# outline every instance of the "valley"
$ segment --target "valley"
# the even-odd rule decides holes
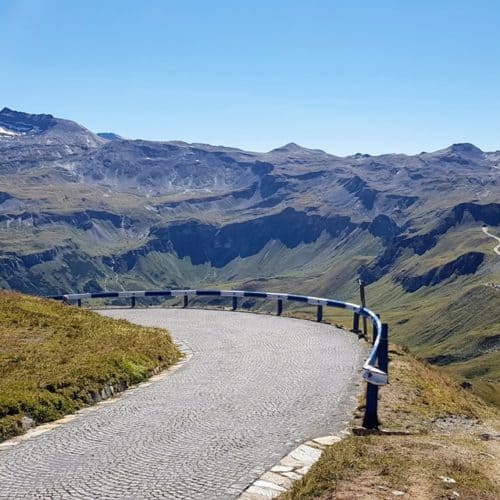
[[[0,113],[0,287],[38,295],[48,295],[79,291],[126,290],[154,288],[221,287],[293,292],[357,301],[357,280],[360,276],[367,284],[368,303],[390,323],[392,338],[421,356],[449,370],[486,399],[500,403],[500,333],[500,289],[487,285],[500,283],[500,255],[493,239],[500,231],[499,151],[486,153],[471,144],[455,144],[435,152],[423,152],[414,156],[401,154],[337,156],[291,143],[264,153],[180,141],[158,142],[125,139],[113,134],[95,134],[76,123],[46,115],[33,115],[4,108]]]

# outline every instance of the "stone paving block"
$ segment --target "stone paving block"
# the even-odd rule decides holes
[[[305,445],[310,446],[317,449],[324,450],[325,448],[325,446],[318,443],[314,441],[310,441],[310,440],[304,443]]]
[[[289,472],[293,470],[293,467],[289,466],[277,465],[270,469],[271,471],[281,473],[285,472]]]
[[[254,486],[261,488],[269,489],[274,490],[279,492],[283,492],[287,490],[283,487],[273,483],[273,482],[268,481],[259,479],[259,480],[255,481]]]
[[[296,460],[304,465],[310,465],[317,461],[321,455],[322,451],[304,444],[300,446],[291,452],[290,455],[291,458]]]
[[[291,487],[292,483],[288,478],[282,476],[282,475],[272,472],[271,473],[270,471],[263,474],[260,479],[271,482],[286,489],[288,489]]]
[[[325,436],[317,438],[316,437],[313,441],[318,443],[319,444],[327,446],[332,445],[342,440],[341,439],[341,438],[337,436]]]
[[[250,494],[252,499],[265,498],[274,498],[279,496],[282,492],[272,489],[268,488],[264,488],[252,485],[246,490],[245,494]]]
[[[286,455],[281,461],[280,459],[280,465],[285,466],[289,466],[293,469],[304,466],[303,462],[298,460],[294,458],[290,455]]]

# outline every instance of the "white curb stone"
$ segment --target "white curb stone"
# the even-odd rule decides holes
[[[306,445],[301,445],[293,451],[290,455],[291,457],[301,463],[306,465],[310,465],[317,461],[320,457],[323,451],[311,447]]]
[[[268,481],[280,486],[286,489],[290,488],[292,486],[292,482],[289,478],[282,476],[284,475],[277,474],[273,472],[265,472],[261,477],[262,480]]]
[[[293,482],[301,479],[310,469],[313,464],[319,460],[326,446],[333,445],[350,434],[348,430],[342,430],[339,436],[332,435],[319,437],[300,445],[280,460],[279,464],[276,465],[263,474],[242,493],[238,498],[240,500],[262,500],[266,498],[275,498],[293,486]]]
[[[326,436],[322,437],[316,438],[313,441],[321,445],[328,446],[332,445],[342,440],[341,439],[341,438],[337,436]]]
[[[255,485],[256,486],[261,488],[274,490],[280,492],[280,493],[286,491],[286,489],[272,482],[260,479],[254,483]]]
[[[293,471],[293,467],[280,465],[276,465],[278,466],[275,466],[270,469],[272,472],[276,472],[280,473],[289,472]]]

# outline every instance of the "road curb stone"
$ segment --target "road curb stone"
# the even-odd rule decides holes
[[[329,446],[336,444],[351,433],[347,428],[336,435],[332,435],[322,436],[305,442],[290,452],[249,486],[238,498],[238,500],[260,500],[277,497],[292,487],[293,483],[303,478],[308,473],[310,469],[320,458],[324,450]]]

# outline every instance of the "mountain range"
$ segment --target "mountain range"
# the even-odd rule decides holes
[[[493,250],[497,242],[482,231],[482,225],[500,237],[500,151],[485,152],[471,144],[455,144],[437,151],[410,155],[401,154],[337,156],[291,143],[264,153],[180,141],[158,142],[125,139],[111,132],[96,134],[72,121],[56,118],[49,114],[35,115],[4,108],[0,113],[0,286],[34,294],[56,294],[74,291],[215,286],[288,291],[357,301],[357,278],[366,281],[369,303],[391,321],[393,337],[429,360],[445,366],[491,400],[497,399],[500,377],[498,347],[500,343],[500,257]]]

